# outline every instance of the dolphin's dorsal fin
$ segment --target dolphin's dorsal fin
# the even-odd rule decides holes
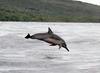
[[[50,28],[49,26],[48,29],[48,33],[51,34],[53,33],[51,29]]]

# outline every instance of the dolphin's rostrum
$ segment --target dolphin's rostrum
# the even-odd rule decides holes
[[[62,38],[55,34],[54,34],[52,30],[48,27],[48,32],[44,33],[36,33],[38,34],[30,35],[28,32],[28,35],[24,38],[29,39],[29,38],[32,39],[36,39],[47,42],[48,43],[50,43],[50,46],[54,46],[58,45],[60,50],[61,47],[65,48],[69,53],[69,49],[67,47],[66,43]]]

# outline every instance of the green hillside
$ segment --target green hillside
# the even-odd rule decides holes
[[[3,21],[55,21],[70,22],[100,22],[100,6],[98,6],[90,4],[77,1],[69,0],[0,0],[0,20]]]

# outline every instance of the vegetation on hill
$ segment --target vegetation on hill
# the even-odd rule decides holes
[[[90,4],[77,1],[69,0],[0,0],[0,20],[3,21],[48,21],[63,22],[100,22],[100,6],[98,6]]]

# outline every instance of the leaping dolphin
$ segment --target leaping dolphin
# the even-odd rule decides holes
[[[65,48],[69,53],[69,49],[67,47],[66,43],[62,38],[55,34],[54,34],[52,30],[48,27],[48,32],[44,33],[39,33],[32,35],[31,36],[28,32],[28,35],[24,38],[29,39],[29,38],[32,39],[37,39],[43,41],[44,41],[50,44],[50,46],[54,46],[58,45],[60,50],[61,47]]]

